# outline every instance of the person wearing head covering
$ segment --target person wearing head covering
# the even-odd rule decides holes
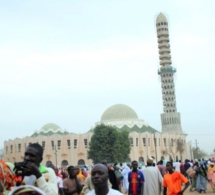
[[[197,176],[196,183],[196,189],[199,193],[206,192],[207,180],[207,173],[205,165],[203,161],[201,161],[200,164],[199,168],[196,171]]]
[[[145,180],[142,192],[142,195],[159,195],[161,194],[162,184],[163,178],[158,167],[153,166],[154,162],[152,158],[148,158],[147,161],[147,166],[144,170],[143,168],[143,173]]]
[[[213,191],[214,193],[215,191],[215,165],[212,161],[211,163],[210,161],[208,169],[207,176],[208,179],[210,184]]]
[[[125,193],[129,192],[128,191],[129,185],[128,178],[128,174],[131,170],[130,169],[127,165],[126,162],[122,167],[122,177],[123,175],[122,186],[123,188]]]
[[[0,160],[0,194],[2,194],[6,191],[7,191],[11,190],[11,186],[12,188],[15,184],[15,175],[9,165],[1,159]],[[12,166],[11,162],[10,165]]]
[[[196,176],[197,178],[196,173],[197,169],[198,171],[199,165],[197,160],[192,167],[192,171],[190,171],[190,176],[192,179],[192,181],[190,189],[191,192],[195,190],[196,188]]]

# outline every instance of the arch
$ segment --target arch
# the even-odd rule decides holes
[[[144,158],[143,157],[139,157],[139,162],[144,162]]]
[[[144,158],[143,157],[139,157],[139,166],[145,165],[144,164]]]
[[[62,168],[63,167],[67,167],[68,165],[68,161],[67,160],[63,160],[61,163]]]
[[[176,161],[180,160],[178,159],[178,155],[176,155]]]
[[[78,165],[85,165],[85,161],[83,159],[79,159],[78,161]]]
[[[46,163],[46,167],[51,167],[49,166],[53,164],[52,161],[47,161]]]

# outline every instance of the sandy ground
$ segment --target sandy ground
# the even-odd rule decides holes
[[[185,192],[184,195],[200,195],[200,193],[196,191],[190,192],[189,190],[189,186],[188,188]],[[209,182],[207,186],[206,194],[209,194],[213,195],[211,194],[215,195],[215,194],[212,190],[211,185],[210,187]],[[206,193],[201,193],[204,194]],[[123,194],[126,195],[128,194]]]

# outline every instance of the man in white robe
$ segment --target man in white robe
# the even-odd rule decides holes
[[[128,174],[131,170],[126,164],[126,162],[122,167],[122,173],[121,171],[123,178],[122,182],[122,186],[123,188],[125,193],[129,192],[128,191],[129,185],[128,178]]]
[[[156,166],[153,166],[153,160],[152,158],[148,158],[147,163],[147,167],[143,169],[143,173],[145,180],[142,192],[142,195],[160,195],[162,190],[162,184],[163,178],[159,170]]]

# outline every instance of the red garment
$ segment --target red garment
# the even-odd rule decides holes
[[[131,177],[132,185],[131,186],[133,194],[134,195],[138,194],[137,193],[137,176],[138,176],[137,172],[132,172]]]
[[[182,162],[180,165],[180,171],[183,175],[184,169],[184,164]]]

